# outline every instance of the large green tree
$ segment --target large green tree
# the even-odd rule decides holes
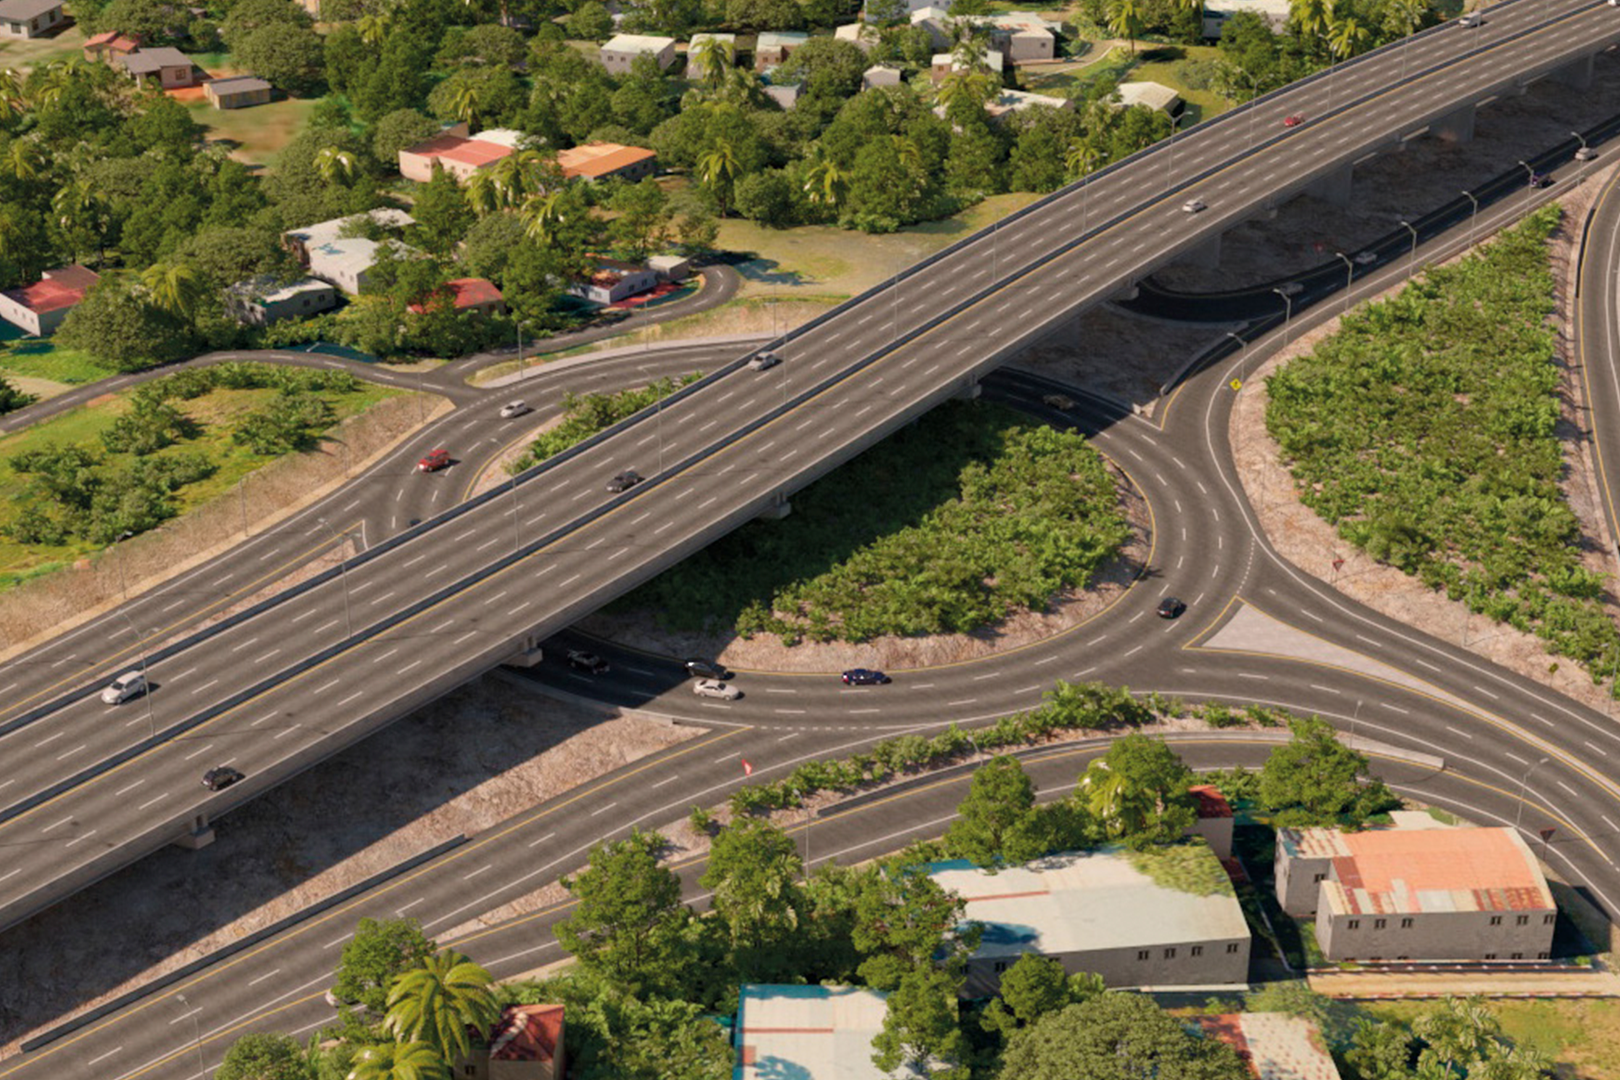
[[[1004,754],[981,766],[974,772],[969,793],[958,807],[958,818],[946,831],[944,842],[947,853],[954,858],[966,859],[981,867],[994,867],[1025,862],[1047,852],[1041,816],[1035,807],[1035,787],[1017,759]]]
[[[363,917],[357,925],[354,935],[345,945],[337,968],[333,994],[341,1000],[355,1002],[378,1014],[385,1010],[389,987],[399,975],[416,966],[435,951],[436,943],[425,936],[414,919],[377,920]]]
[[[232,1044],[214,1075],[217,1080],[315,1080],[309,1057],[297,1041],[284,1034],[263,1032],[244,1035]]]
[[[1093,762],[1081,777],[1078,794],[1110,838],[1139,849],[1176,840],[1197,821],[1195,805],[1188,791],[1194,774],[1165,742],[1133,732],[1115,741],[1104,758]]]
[[[1067,974],[1059,960],[1034,953],[1025,953],[1000,976],[998,996],[981,1013],[980,1023],[986,1030],[998,1032],[1005,1038],[1041,1019],[1070,1005],[1082,1003],[1099,995],[1104,991],[1102,977],[1091,973]]]
[[[793,839],[771,823],[758,818],[744,818],[723,829],[712,843],[707,869],[699,882],[713,893],[713,910],[727,925],[734,960],[744,981],[773,981],[792,976],[791,953],[802,900],[797,884],[802,874],[802,863]]]
[[[451,1062],[471,1051],[470,1031],[488,1032],[499,1013],[492,991],[493,981],[488,972],[458,952],[448,949],[428,956],[396,978],[389,989],[385,1027],[399,1042],[422,1042],[434,1048],[444,1062]]]
[[[850,937],[863,958],[858,971],[867,984],[878,989],[895,989],[907,972],[934,964],[943,950],[947,968],[957,965],[977,944],[976,932],[958,933],[965,913],[965,903],[917,868],[892,863],[868,869],[859,876],[853,893],[855,920]]]
[[[872,1062],[884,1073],[893,1073],[903,1065],[916,1073],[945,1080],[964,1080],[969,1075],[965,1063],[968,1045],[959,1025],[958,994],[960,978],[926,964],[907,973],[887,999],[887,1007],[882,1028],[873,1041]]]
[[[1258,794],[1261,804],[1276,814],[1278,824],[1297,826],[1363,823],[1368,816],[1399,804],[1383,782],[1375,779],[1362,783],[1361,778],[1368,768],[1368,758],[1344,744],[1329,723],[1315,717],[1290,721],[1291,741],[1273,750],[1259,775]]]
[[[1050,1014],[1012,1035],[998,1080],[1141,1080],[1147,1076],[1180,1080],[1248,1080],[1248,1066],[1226,1043],[1193,1035],[1147,996],[1110,992]]]
[[[633,994],[664,986],[680,978],[679,963],[686,949],[684,933],[691,912],[681,903],[680,881],[672,871],[658,865],[657,854],[666,841],[655,833],[637,833],[628,839],[593,845],[587,869],[562,881],[577,900],[573,913],[555,927],[559,942],[585,966]]]

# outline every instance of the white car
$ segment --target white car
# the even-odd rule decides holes
[[[741,696],[741,692],[734,686],[727,683],[712,679],[703,679],[693,684],[693,691],[696,696],[716,698],[724,700],[735,700]]]
[[[1197,213],[1205,210],[1207,205],[1201,198],[1195,197],[1183,203],[1181,209],[1187,213]]]
[[[1476,11],[1467,13],[1458,19],[1458,26],[1465,28],[1478,27],[1484,23],[1484,18],[1482,13]]]
[[[1376,253],[1369,251],[1364,251],[1355,255],[1353,259],[1355,264],[1364,266],[1373,264],[1377,261],[1377,257]]]
[[[502,406],[499,411],[500,419],[508,419],[521,416],[531,411],[529,406],[522,400],[510,402]]]
[[[147,685],[144,674],[139,671],[128,671],[119,676],[101,692],[101,700],[107,704],[119,704],[146,691]]]
[[[771,352],[762,352],[753,357],[749,362],[749,369],[756,371],[763,371],[775,366],[781,362],[781,358],[778,354]]]
[[[1574,153],[1574,159],[1578,161],[1589,161],[1595,159],[1597,155],[1595,149],[1589,146],[1583,146]],[[1611,6],[1620,6],[1620,0],[1610,0]]]

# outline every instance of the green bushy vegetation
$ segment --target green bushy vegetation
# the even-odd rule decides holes
[[[516,474],[587,439],[605,429],[702,378],[701,373],[691,373],[678,379],[659,379],[647,386],[609,394],[593,393],[578,395],[565,393],[562,403],[565,415],[561,423],[537,437],[523,455],[507,465],[508,474]]]
[[[1558,488],[1563,464],[1556,428],[1559,412],[1553,284],[1546,241],[1559,222],[1559,208],[1548,207],[1455,266],[1438,268],[1397,295],[1349,317],[1335,336],[1270,377],[1267,422],[1294,476],[1301,499],[1354,545],[1495,620],[1542,637],[1554,653],[1612,672],[1620,637],[1600,602],[1608,582],[1582,565],[1578,522]]]
[[[882,634],[913,635],[971,631],[1023,608],[1043,609],[1054,594],[1065,588],[1083,588],[1130,535],[1111,476],[1098,453],[1078,434],[1027,425],[1015,412],[998,406],[952,402],[793,497],[795,513],[784,521],[751,524],[670,570],[621,602],[623,609],[651,609],[681,630],[730,625],[740,634],[773,633],[789,646],[800,641],[863,641]]]
[[[1147,876],[1159,886],[1203,896],[1219,894],[1233,896],[1236,892],[1225,870],[1202,842],[1175,844],[1143,850],[1131,850],[1127,856],[1133,868]]]

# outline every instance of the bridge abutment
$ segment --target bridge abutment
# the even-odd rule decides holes
[[[1467,105],[1433,122],[1430,126],[1430,135],[1454,143],[1465,143],[1472,140],[1475,129],[1476,107],[1472,105]]]

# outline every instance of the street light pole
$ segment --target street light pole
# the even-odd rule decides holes
[[[1469,241],[1469,245],[1472,246],[1474,242],[1476,225],[1477,225],[1477,214],[1479,207],[1479,200],[1470,192],[1465,190],[1461,193],[1472,202],[1472,212],[1470,224]]]
[[[198,1010],[190,1011],[194,1030],[194,1039],[199,1069],[199,1076],[202,1080],[206,1080],[207,1075],[203,1057],[202,1045],[200,1037],[200,1025],[197,1019],[197,1013],[201,1011],[200,1006]],[[176,993],[176,999],[181,1005],[189,1009],[189,1002],[184,993]]]
[[[130,538],[134,535],[132,531],[124,531],[116,536],[105,550],[114,553],[109,557],[112,557],[118,569],[119,574],[121,595],[124,600],[128,600],[127,580],[124,566],[125,560],[122,552],[114,550],[118,544]]]
[[[1180,120],[1187,114],[1183,113],[1179,115],[1170,117],[1172,129],[1169,137],[1168,150],[1168,163],[1166,175],[1165,192],[1169,191],[1173,183],[1174,173],[1174,158],[1177,130]]]
[[[1535,188],[1535,170],[1527,163],[1521,159],[1516,162],[1527,170],[1527,200],[1532,199]]]
[[[139,668],[143,682],[142,696],[144,700],[149,727],[149,737],[155,739],[155,720],[151,698],[151,688],[143,636],[135,625],[131,617],[122,605],[113,609],[126,621],[132,636],[136,639],[139,662]]]
[[[1409,279],[1413,275],[1415,267],[1415,256],[1419,238],[1418,232],[1413,225],[1404,219],[1399,223],[1410,232],[1412,237],[1412,242],[1409,255],[1408,275]]]
[[[649,387],[655,395],[655,426],[659,447],[658,474],[663,473],[664,455],[664,446],[661,420],[663,395],[652,376],[650,370],[644,365],[638,365],[638,368],[648,380]]]
[[[1347,314],[1350,300],[1353,278],[1354,264],[1350,257],[1341,252],[1335,252],[1336,257],[1344,261],[1347,268],[1347,276],[1345,293],[1341,315]]]
[[[353,632],[349,590],[346,573],[347,559],[340,551],[340,577],[342,584],[344,599],[344,608],[347,637],[352,638]],[[321,517],[316,519],[318,523],[332,532],[334,539],[341,537],[345,538],[349,535],[346,531],[340,534],[325,518]]]
[[[1285,306],[1285,314],[1284,335],[1281,347],[1286,348],[1288,344],[1289,327],[1291,320],[1291,296],[1279,287],[1275,287],[1271,290],[1278,295],[1284,300]]]
[[[512,513],[512,519],[514,531],[514,554],[521,550],[522,544],[522,536],[520,526],[520,506],[518,494],[518,477],[515,473],[511,479]]]
[[[1520,828],[1527,789],[1527,783],[1530,776],[1535,770],[1549,761],[1550,757],[1544,756],[1528,767],[1521,778],[1521,788],[1518,808],[1515,819],[1515,831]]]

